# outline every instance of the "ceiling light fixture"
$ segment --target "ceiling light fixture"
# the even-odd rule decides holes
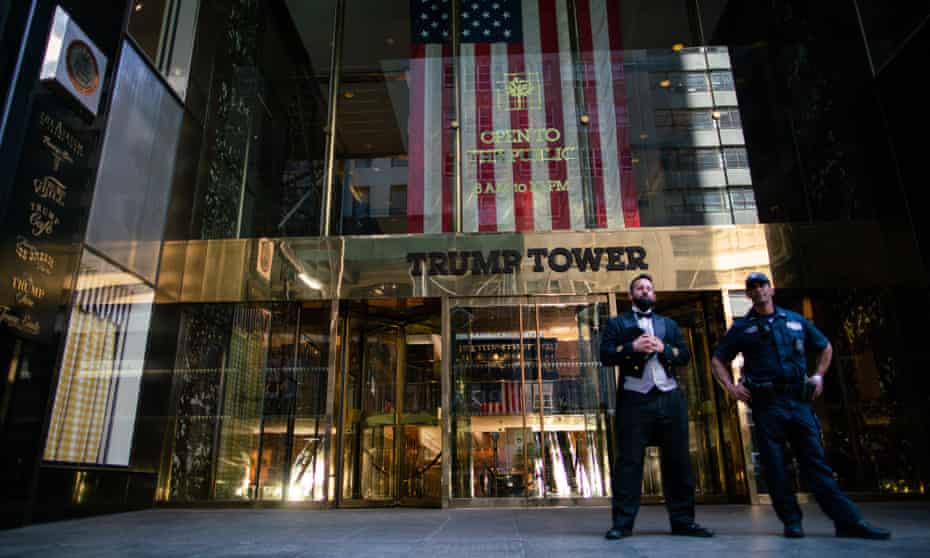
[[[672,50],[676,52],[683,50],[685,44],[681,43],[676,43],[672,45]]]

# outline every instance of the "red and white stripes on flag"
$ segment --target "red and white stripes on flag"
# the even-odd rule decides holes
[[[592,227],[613,229],[640,226],[632,175],[625,96],[625,84],[617,0],[576,0],[580,43],[573,61],[567,0],[522,0],[523,43],[461,43],[460,48],[461,155],[464,232],[581,230]],[[515,79],[525,82],[534,92],[524,98],[508,95],[507,84]],[[438,134],[426,133],[423,143],[439,149]],[[579,106],[589,118],[588,125],[580,124]],[[506,130],[531,130],[529,134],[500,134]],[[499,155],[483,158],[475,153],[498,151]],[[576,82],[581,84],[583,103],[576,94]],[[419,203],[429,204],[427,195]],[[419,105],[411,101],[412,112]]]
[[[425,43],[414,43],[408,79],[410,97],[408,127],[408,171],[407,216],[409,233],[439,233],[452,231],[452,213],[454,162],[450,132],[454,98],[453,87],[453,70],[450,44]]]
[[[482,415],[504,415],[521,414],[523,411],[522,395],[519,381],[506,381],[493,385],[488,389],[497,391],[492,397],[491,391],[485,391],[485,401],[481,403],[480,410]],[[496,398],[499,393],[499,399]]]

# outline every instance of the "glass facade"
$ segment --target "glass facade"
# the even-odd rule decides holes
[[[616,369],[600,365],[597,348],[604,322],[627,308],[626,285],[641,270],[655,276],[660,311],[678,321],[693,357],[679,377],[688,402],[689,445],[700,502],[765,502],[750,409],[732,402],[711,378],[710,356],[731,320],[748,309],[741,282],[750,269],[769,272],[778,288],[777,303],[813,319],[834,344],[834,359],[818,409],[829,461],[845,491],[872,496],[925,495],[930,459],[918,435],[930,426],[918,395],[928,386],[920,372],[929,361],[916,316],[928,310],[927,234],[911,200],[921,177],[901,107],[919,105],[893,84],[913,33],[888,25],[887,9],[859,0],[850,9],[777,2],[755,12],[734,2],[655,0],[647,5],[613,0],[183,0],[114,0],[96,8],[65,0],[61,5],[108,58],[101,67],[102,111],[93,117],[56,85],[29,80],[42,61],[51,3],[39,0],[0,7],[1,163],[12,171],[0,181],[3,220],[0,365],[10,370],[0,403],[3,436],[28,459],[3,462],[31,491],[9,489],[9,502],[37,502],[36,519],[76,515],[109,503],[102,486],[122,486],[126,505],[302,502],[309,506],[606,504],[615,448]],[[662,499],[660,454],[647,448],[644,498]],[[39,440],[39,450],[13,441]]]

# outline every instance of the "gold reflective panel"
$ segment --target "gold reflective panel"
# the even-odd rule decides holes
[[[550,294],[586,294],[625,291],[630,279],[642,271],[652,274],[658,291],[701,291],[743,288],[743,280],[750,270],[772,273],[779,287],[871,286],[919,279],[921,274],[907,271],[914,265],[910,258],[896,256],[884,248],[885,238],[875,225],[856,223],[824,226],[782,224],[641,228],[620,231],[425,235],[189,241],[165,243],[157,294],[157,302],[196,302],[298,300],[467,296],[500,296]]]
[[[294,300],[458,296],[497,296],[535,294],[584,294],[624,290],[630,278],[643,271],[653,274],[658,290],[713,290],[737,287],[750,270],[770,271],[765,226],[754,225],[737,226],[640,229],[610,232],[440,235],[221,240],[166,243],[158,291],[159,302],[207,302],[255,300]]]

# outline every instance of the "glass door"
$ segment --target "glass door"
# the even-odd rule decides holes
[[[440,384],[442,347],[440,329],[439,301],[431,301],[420,306],[402,300],[394,306],[374,308],[369,302],[348,304],[343,382],[342,451],[342,503],[347,504],[440,506],[441,502],[441,477],[442,437],[440,425],[441,390]]]
[[[599,336],[609,317],[607,297],[592,296],[510,297],[459,299],[451,304],[452,404],[451,428],[452,496],[457,499],[504,498],[539,499],[607,498],[611,495],[610,480],[614,434],[613,414],[617,388],[614,368],[601,366],[599,359]],[[703,501],[713,501],[735,492],[726,479],[738,477],[740,469],[724,457],[736,442],[726,435],[726,409],[721,410],[710,373],[709,335],[720,335],[719,299],[699,294],[666,293],[661,297],[658,311],[678,321],[693,358],[678,375],[689,404],[690,449],[697,482],[697,496]],[[645,499],[663,497],[659,448],[647,447],[642,492]]]
[[[609,496],[608,408],[613,400],[613,369],[602,367],[598,359],[598,333],[608,316],[607,297],[560,297],[534,300],[525,298],[461,299],[451,309],[453,415],[452,420],[452,492],[454,498],[588,498]]]

